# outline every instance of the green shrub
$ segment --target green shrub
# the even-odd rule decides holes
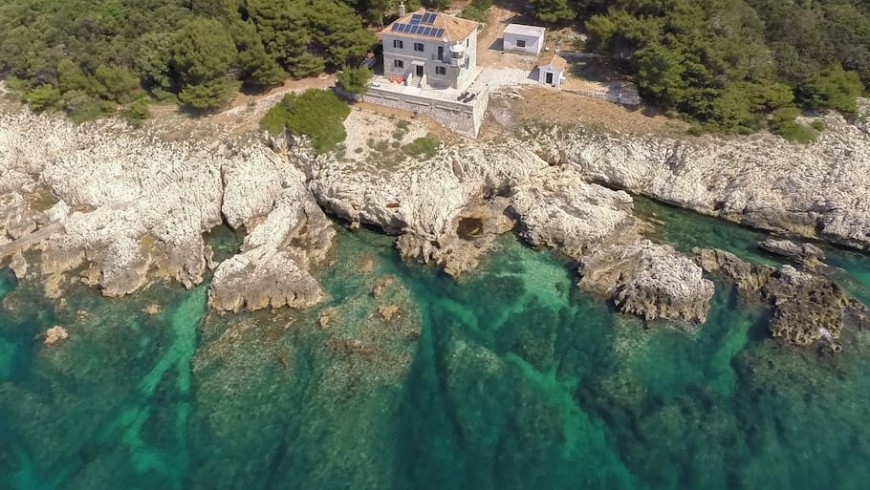
[[[389,141],[385,140],[380,140],[374,145],[374,149],[379,152],[384,153],[388,151],[390,147]]]
[[[36,87],[28,91],[25,98],[33,110],[40,111],[55,108],[61,100],[61,93],[54,85],[45,84]]]
[[[279,134],[286,128],[296,135],[305,135],[310,138],[315,151],[322,154],[334,150],[337,145],[345,140],[347,136],[343,124],[344,119],[350,114],[350,106],[329,90],[309,89],[301,95],[292,93],[285,95],[281,102],[268,111],[261,121],[260,126],[264,129],[274,134]]]
[[[74,122],[80,123],[97,119],[112,112],[115,107],[114,103],[105,101],[93,96],[82,90],[76,90],[63,94],[63,107],[65,111]]]
[[[814,120],[811,124],[811,127],[817,131],[821,132],[827,129],[827,125],[825,121],[820,119],[816,119],[818,120]]]
[[[800,115],[800,110],[791,106],[775,111],[770,126],[772,132],[793,143],[807,144],[813,142],[818,136],[818,131],[812,128],[801,124],[796,121],[796,117]]]
[[[345,66],[341,73],[339,73],[337,77],[338,81],[345,90],[353,94],[363,94],[366,90],[369,82],[373,75],[372,71],[365,67],[360,67],[354,68]]]
[[[438,147],[441,143],[435,138],[427,135],[427,136],[418,138],[403,147],[403,150],[408,154],[415,157],[423,156],[425,158],[432,158],[437,152]]]
[[[476,21],[484,24],[487,20],[487,15],[488,11],[492,5],[492,0],[474,0],[464,9],[463,9],[459,16],[463,18]]]
[[[852,71],[846,71],[838,64],[827,70],[814,76],[798,90],[799,98],[806,106],[815,109],[834,109],[849,117],[854,117],[857,113],[856,99],[861,96],[864,91],[864,86],[858,74]]]
[[[143,121],[147,119],[150,115],[149,108],[150,100],[146,97],[141,97],[133,102],[125,111],[124,115],[126,119],[132,126],[137,127],[141,126]]]

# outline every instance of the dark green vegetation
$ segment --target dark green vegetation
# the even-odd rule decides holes
[[[130,297],[108,299],[83,286],[74,287],[63,305],[45,299],[40,285],[29,280],[17,284],[8,268],[0,271],[0,489],[224,489],[607,490],[866,489],[870,468],[870,332],[852,330],[845,350],[836,359],[818,359],[813,352],[780,347],[766,336],[763,313],[741,305],[727,285],[719,284],[707,324],[691,330],[654,325],[610,312],[603,303],[578,292],[570,268],[549,253],[534,251],[507,235],[478,271],[456,281],[421,265],[401,261],[390,237],[341,229],[332,263],[318,276],[329,296],[325,303],[310,309],[217,315],[206,312],[206,288],[185,289],[160,282]],[[759,255],[757,232],[644,202],[645,211],[668,223],[661,231],[683,251],[696,246],[722,246],[751,260],[777,260]],[[866,257],[831,250],[829,263],[846,269],[843,285],[870,302],[870,263]],[[33,337],[53,325],[65,325],[70,341],[48,349]],[[239,246],[238,239],[224,232],[209,238],[220,261]],[[376,312],[384,304],[398,305],[399,313],[387,323]],[[377,298],[371,291],[387,275],[396,278]],[[157,316],[142,312],[150,303],[162,306]],[[328,313],[332,319],[324,329],[318,318]]]
[[[473,20],[484,24],[487,21],[488,11],[492,5],[492,0],[473,0],[470,4],[463,9],[459,16],[463,18]]]
[[[372,71],[365,67],[352,67],[346,66],[337,76],[338,81],[342,88],[343,88],[352,94],[361,94],[365,92],[368,83],[373,75]]]
[[[311,144],[318,153],[325,153],[336,148],[347,137],[343,124],[344,119],[350,114],[350,108],[346,102],[342,100],[331,91],[315,89],[310,89],[300,95],[291,93],[284,96],[281,102],[269,110],[261,121],[261,127],[274,134],[280,134],[285,128],[295,135],[304,135],[311,138]]]
[[[144,96],[158,100],[178,100],[197,110],[220,106],[240,86],[255,88],[278,84],[290,77],[305,77],[348,64],[356,66],[375,43],[375,36],[365,28],[358,11],[371,18],[378,9],[371,3],[350,4],[339,0],[15,0],[0,3],[0,73],[36,110],[63,109],[79,121],[95,118],[142,99],[128,109],[127,115],[134,121],[148,114]]]
[[[428,135],[416,139],[402,148],[409,155],[416,157],[430,158],[434,156],[440,143],[437,138]]]
[[[590,35],[590,47],[626,62],[628,72],[635,77],[645,99],[665,109],[680,113],[707,129],[728,132],[752,132],[766,126],[770,112],[786,106],[813,110],[834,109],[849,117],[856,115],[855,99],[870,86],[870,4],[864,0],[820,0],[795,2],[774,0],[533,0],[538,18],[547,22],[583,21]]]

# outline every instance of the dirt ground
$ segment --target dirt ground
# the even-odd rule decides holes
[[[319,76],[300,80],[289,80],[279,87],[273,88],[263,93],[254,94],[241,92],[237,93],[225,107],[216,113],[206,115],[191,113],[176,105],[162,104],[150,106],[151,117],[145,124],[144,128],[162,138],[169,140],[179,140],[189,138],[204,140],[225,141],[247,136],[258,128],[261,117],[286,94],[292,92],[301,92],[311,88],[323,89],[335,85],[335,74],[323,74]]]
[[[612,103],[607,101],[543,87],[525,87],[507,90],[491,98],[486,119],[481,129],[480,140],[487,140],[503,136],[513,131],[525,122],[529,121],[566,124],[585,124],[604,128],[626,134],[685,134],[689,125],[682,121],[667,117],[643,107],[631,108]]]

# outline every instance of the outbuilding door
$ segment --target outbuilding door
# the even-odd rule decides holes
[[[552,85],[554,80],[553,73],[551,72],[547,72],[545,75],[545,83],[548,84]]]

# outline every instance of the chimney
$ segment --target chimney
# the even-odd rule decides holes
[[[406,8],[403,2],[401,3],[400,4],[398,12],[399,16],[400,17],[404,17],[406,14]]]

